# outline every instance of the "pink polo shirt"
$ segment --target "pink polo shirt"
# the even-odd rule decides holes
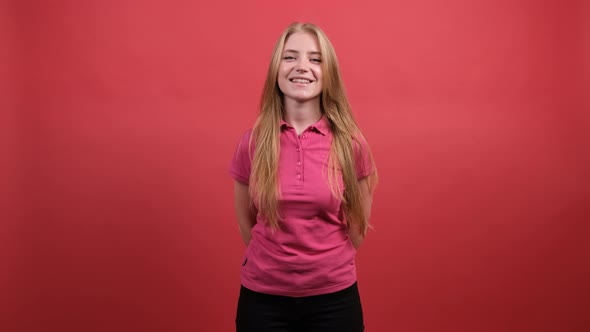
[[[273,232],[261,216],[257,215],[257,222],[252,230],[252,237],[244,256],[241,272],[241,282],[243,286],[256,292],[295,297],[310,296],[335,292],[352,285],[356,280],[355,257],[356,251],[348,237],[341,207],[341,201],[331,194],[327,176],[328,156],[333,137],[328,120],[323,116],[318,122],[309,127],[298,136],[294,128],[285,122],[281,121],[279,176],[281,198],[279,203],[281,218],[279,222],[281,228]],[[251,169],[251,160],[248,150],[251,129],[241,138],[230,167],[230,174],[236,180],[248,185]],[[356,164],[358,179],[368,176],[374,169],[366,153],[360,150],[356,152]]]

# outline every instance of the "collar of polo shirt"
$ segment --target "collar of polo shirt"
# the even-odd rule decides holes
[[[310,126],[308,128],[316,131],[325,136],[326,134],[330,129],[329,123],[327,118],[325,115],[321,115],[323,116],[314,124]],[[292,128],[294,128],[293,127],[282,119],[280,121],[280,125],[281,129],[286,128],[284,127]]]

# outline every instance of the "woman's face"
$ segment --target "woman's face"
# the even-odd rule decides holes
[[[300,32],[296,32],[289,36],[284,46],[281,56],[281,60],[278,73],[278,86],[283,94],[286,102],[290,99],[299,103],[317,100],[318,103],[322,88],[322,77],[321,62],[322,60],[319,45],[316,37],[310,33]]]

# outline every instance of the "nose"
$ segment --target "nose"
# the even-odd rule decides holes
[[[295,68],[296,71],[299,72],[307,72],[308,70],[308,66],[307,68],[306,62],[303,58],[302,56],[297,62]]]

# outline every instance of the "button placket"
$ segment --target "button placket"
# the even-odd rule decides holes
[[[296,179],[302,181],[303,175],[303,168],[301,167],[302,163],[301,161],[303,156],[303,153],[301,148],[299,146],[297,149],[299,157],[295,164],[296,168]]]
[[[296,168],[296,179],[300,181],[303,181],[303,177],[304,177],[302,164],[303,156],[303,147],[302,140],[307,138],[308,137],[304,134],[303,134],[299,136],[298,143],[298,147],[295,149],[298,153],[298,159],[295,164]]]

